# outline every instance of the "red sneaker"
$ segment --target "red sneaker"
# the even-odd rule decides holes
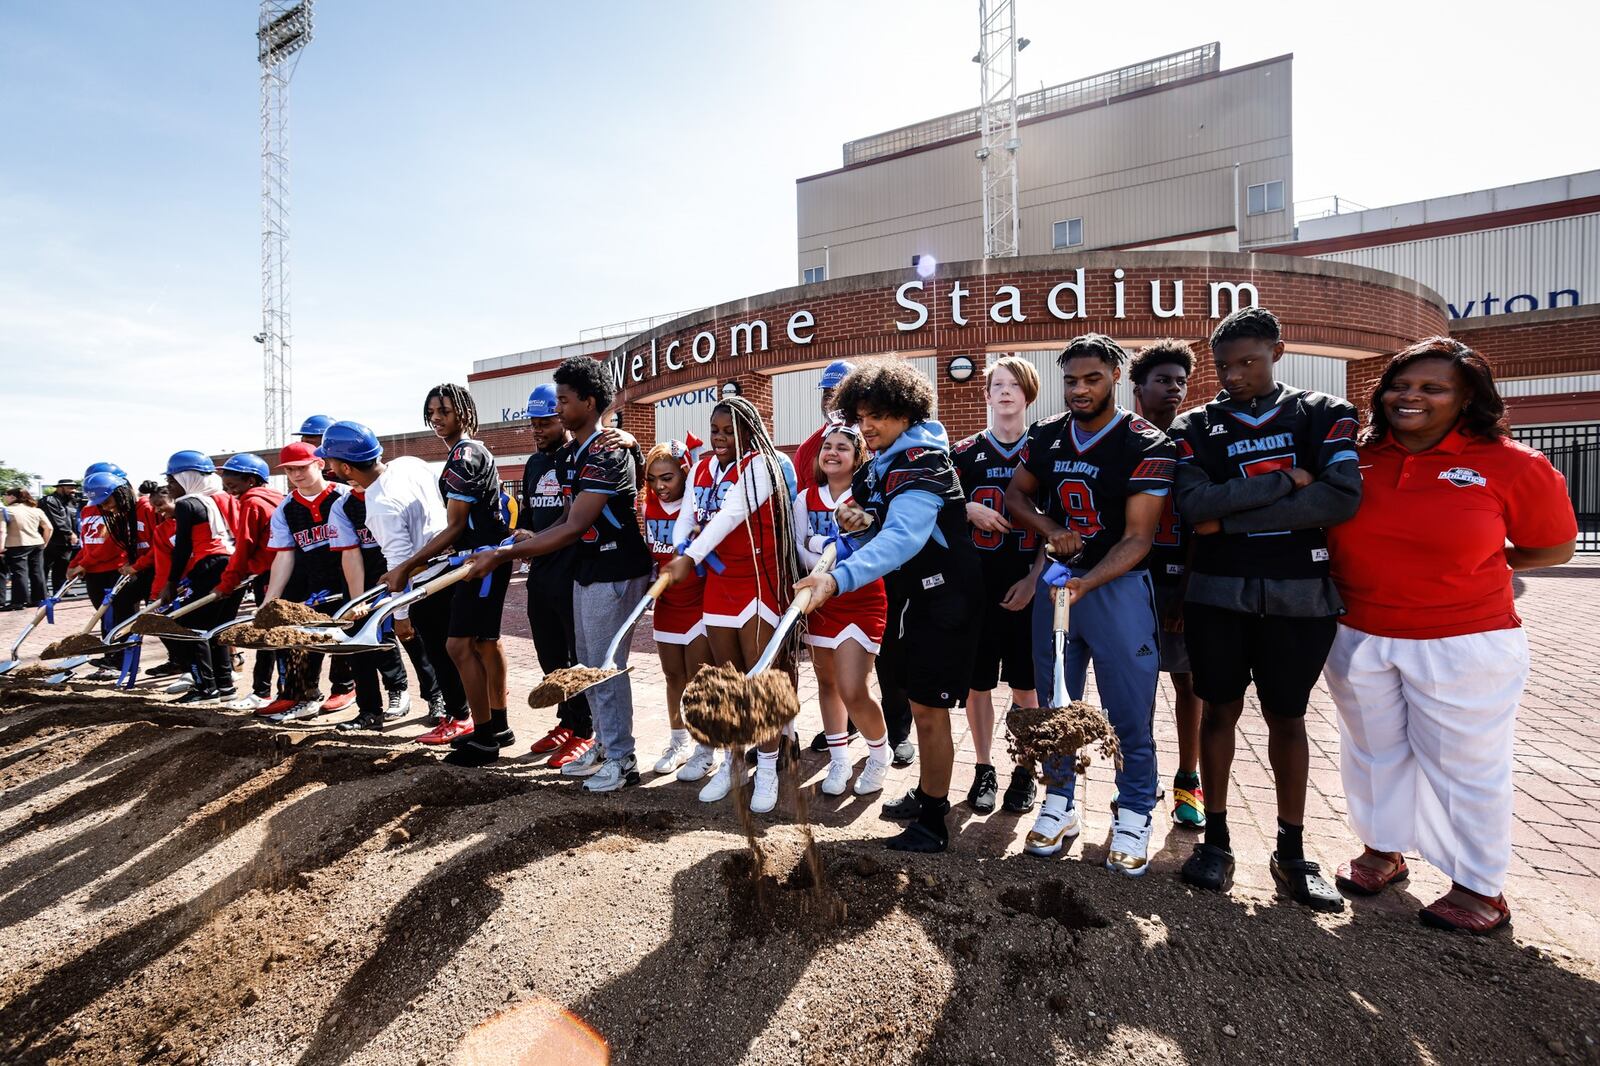
[[[594,743],[593,738],[581,738],[574,736],[569,733],[569,738],[553,756],[548,760],[546,765],[551,768],[559,768],[581,756],[593,747]]]
[[[474,731],[473,722],[469,719],[448,719],[432,730],[416,738],[417,743],[433,745],[444,745],[459,737],[469,735]]]
[[[572,731],[564,726],[558,726],[553,728],[541,738],[534,742],[530,750],[534,754],[542,754],[555,751],[569,742],[573,737]]]
[[[256,716],[263,717],[279,714],[295,706],[298,701],[291,699],[280,697],[254,711]]]
[[[355,702],[356,696],[353,691],[345,693],[335,693],[323,702],[321,706],[321,713],[332,713],[345,709]]]

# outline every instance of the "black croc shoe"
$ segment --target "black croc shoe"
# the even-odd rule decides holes
[[[1315,910],[1326,912],[1341,912],[1345,906],[1345,901],[1333,885],[1321,876],[1319,864],[1308,860],[1281,860],[1275,851],[1270,860],[1271,874],[1282,890],[1292,899]]]
[[[1180,876],[1185,883],[1207,890],[1225,892],[1232,888],[1235,869],[1235,858],[1231,851],[1201,842],[1196,845],[1190,857],[1182,866]]]

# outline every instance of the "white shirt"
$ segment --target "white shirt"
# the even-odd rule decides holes
[[[388,462],[383,474],[366,489],[367,527],[381,548],[386,562],[391,569],[405,562],[447,527],[448,520],[436,477],[421,459],[403,455]],[[407,609],[401,608],[395,614],[396,618],[408,617]]]

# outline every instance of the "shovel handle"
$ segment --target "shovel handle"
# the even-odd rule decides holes
[[[830,572],[836,560],[837,548],[832,542],[826,545],[821,553],[818,561],[808,573],[808,577]],[[789,610],[801,614],[809,613],[813,594],[812,589],[808,587],[796,594]],[[780,636],[789,627],[785,626],[774,637]]]
[[[171,612],[165,616],[174,620],[213,602],[219,598],[218,593],[213,592],[197,598]]]
[[[1066,586],[1054,590],[1054,603],[1053,630],[1057,632],[1064,632],[1068,629],[1069,617],[1070,594]]]

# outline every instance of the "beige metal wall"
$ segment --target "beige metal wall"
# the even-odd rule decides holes
[[[1083,244],[1071,251],[1148,243],[1235,225],[1233,163],[1241,163],[1238,212],[1244,244],[1292,239],[1291,59],[1285,58],[1023,126],[1020,131],[1019,186],[1022,255],[1052,253],[1052,223],[1074,217],[1083,218]],[[797,191],[798,273],[827,262],[833,278],[909,265],[912,254],[932,254],[944,262],[982,258],[982,230],[976,138],[798,182]],[[1268,180],[1284,181],[1284,210],[1257,216],[1245,215],[1245,187]]]

